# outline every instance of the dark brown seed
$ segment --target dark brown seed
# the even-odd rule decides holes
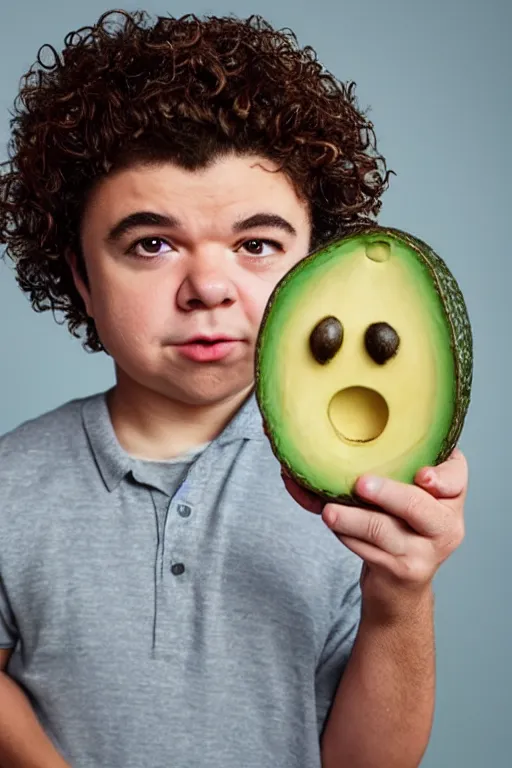
[[[340,321],[333,316],[329,316],[320,321],[313,330],[310,336],[310,348],[313,356],[318,363],[324,364],[333,358],[339,350],[342,344],[343,338],[343,327]]]
[[[385,363],[397,353],[400,343],[399,336],[392,326],[384,322],[377,322],[369,326],[365,334],[365,345],[368,353],[375,362],[381,365]]]

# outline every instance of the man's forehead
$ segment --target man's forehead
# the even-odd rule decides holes
[[[234,227],[238,222],[253,219],[252,226],[280,226],[279,218],[290,224],[286,228],[291,235],[309,207],[300,197],[288,177],[267,159],[250,157],[243,158],[231,157],[222,159],[206,168],[187,170],[171,162],[161,162],[157,164],[136,164],[112,173],[101,181],[91,195],[89,202],[104,219],[113,222],[140,212],[153,212],[173,219],[175,224],[186,223],[189,216],[202,216],[212,212],[232,222]],[[288,220],[295,219],[295,223]]]

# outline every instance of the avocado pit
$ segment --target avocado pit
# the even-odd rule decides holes
[[[389,418],[389,408],[384,398],[375,390],[360,386],[352,386],[339,391],[331,398],[328,407],[328,417],[337,435],[346,442],[357,444],[370,442],[376,439],[383,433]]]
[[[317,323],[310,336],[309,342],[311,353],[317,362],[323,365],[332,359],[337,353],[341,347],[343,340],[343,327],[340,321],[336,317],[328,316]]]
[[[400,339],[396,331],[392,326],[385,322],[378,322],[370,325],[366,331],[365,336],[365,343],[366,349],[371,358],[379,365],[383,365],[397,354],[400,344]]]

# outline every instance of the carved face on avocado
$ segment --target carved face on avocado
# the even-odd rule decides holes
[[[351,385],[341,390],[334,395],[329,404],[329,417],[333,428],[341,439],[349,443],[367,443],[379,437],[386,427],[389,416],[389,410],[386,402],[380,393],[365,387]],[[332,360],[341,349],[343,338],[343,326],[337,318],[331,316],[320,321],[314,328],[310,337],[310,347],[313,358],[322,365]],[[397,354],[400,342],[399,336],[392,326],[384,322],[374,322],[369,325],[364,334],[364,347],[369,359],[379,365],[384,365]]]
[[[267,434],[277,458],[295,480],[325,498],[353,503],[352,488],[358,476],[368,471],[411,483],[419,467],[446,459],[459,437],[469,403],[472,374],[472,334],[462,294],[444,262],[423,242],[397,230],[375,227],[342,240],[304,259],[278,284],[268,304],[259,337],[256,356],[256,394]]]

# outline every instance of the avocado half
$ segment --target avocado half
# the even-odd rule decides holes
[[[411,484],[419,468],[439,464],[447,458],[460,438],[470,401],[473,371],[472,331],[462,291],[444,261],[424,241],[397,229],[371,226],[330,244],[306,257],[281,279],[267,303],[256,346],[256,398],[272,450],[289,477],[327,501],[360,504],[352,489],[360,474],[371,473]]]

